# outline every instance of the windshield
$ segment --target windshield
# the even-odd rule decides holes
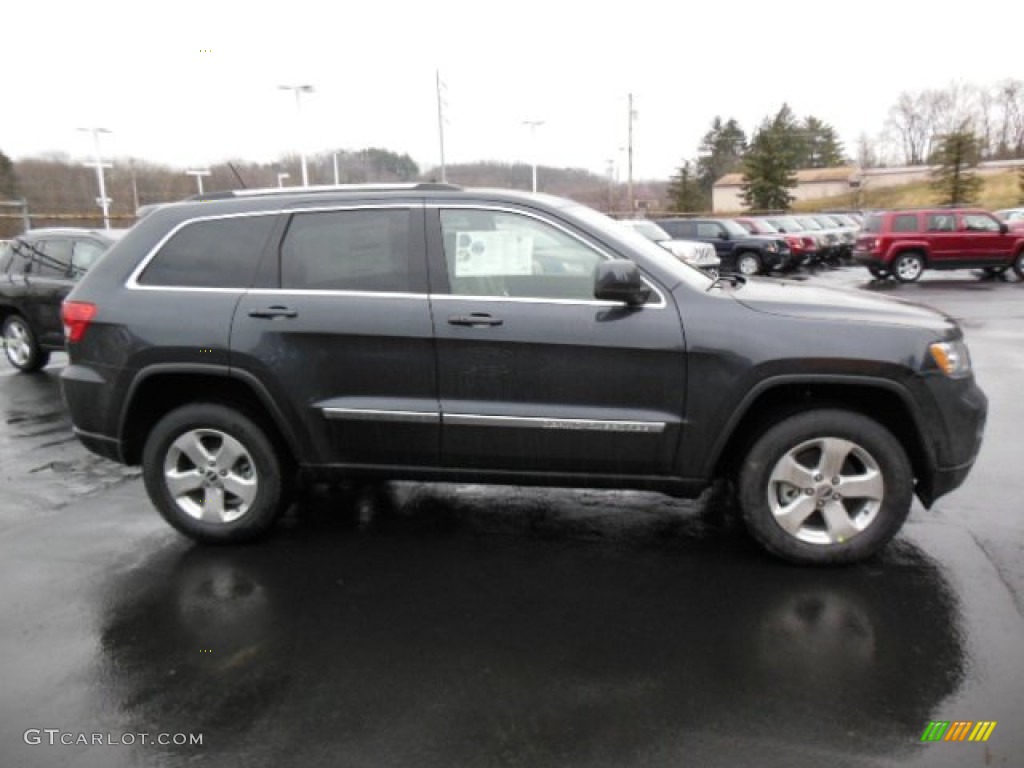
[[[784,231],[788,233],[804,231],[806,228],[795,219],[791,217],[779,217],[770,220],[770,223],[780,231]]]
[[[668,233],[651,221],[634,220],[632,221],[622,222],[645,237],[655,242],[667,240],[671,239]]]
[[[613,242],[618,241],[641,253],[644,258],[656,264],[690,286],[704,290],[711,284],[712,280],[706,273],[679,260],[672,253],[619,222],[589,207],[574,204],[562,207],[565,212],[592,227],[609,238]]]
[[[734,221],[729,219],[725,219],[719,221],[721,223],[729,234],[734,236],[745,237],[750,234],[741,226]]]
[[[822,230],[823,228],[817,221],[810,217],[800,217],[796,220],[806,229],[818,231]]]
[[[768,221],[764,220],[758,220],[756,224],[757,230],[761,233],[778,233],[779,231],[773,224]]]

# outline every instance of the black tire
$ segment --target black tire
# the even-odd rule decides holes
[[[886,270],[876,267],[868,267],[869,273],[876,279],[883,280],[888,277],[888,273]]]
[[[896,438],[880,424],[861,414],[841,410],[823,409],[796,414],[767,429],[753,444],[738,478],[740,504],[747,529],[759,543],[776,556],[798,564],[834,564],[853,563],[873,556],[893,538],[907,517],[913,498],[913,472],[905,452]],[[791,530],[780,522],[790,510]],[[795,477],[794,485],[779,477]]]
[[[746,276],[756,275],[762,273],[762,262],[760,257],[755,253],[751,251],[746,251],[737,255],[736,260],[736,271],[740,274]]]
[[[283,475],[284,463],[259,425],[241,412],[221,405],[200,403],[181,407],[165,415],[148,434],[143,453],[143,476],[149,497],[165,520],[183,534],[197,541],[208,543],[241,542],[257,538],[268,530],[287,505],[286,479]],[[168,484],[173,476],[181,480],[174,492]],[[191,458],[197,453],[208,458],[206,462]],[[180,437],[187,439],[176,445]]]
[[[1003,266],[1001,267],[987,267],[983,268],[983,276],[989,278],[997,278],[1003,276],[1009,267]]]
[[[1019,251],[1014,258],[1012,267],[1014,272],[1015,272],[1020,280],[1024,280],[1024,250]]]
[[[892,263],[892,274],[899,281],[905,283],[910,283],[918,280],[926,267],[924,256],[919,251],[910,251],[899,254]]]
[[[9,363],[17,369],[23,372],[35,372],[46,366],[50,359],[50,352],[41,348],[35,335],[27,321],[21,315],[13,314],[4,319],[2,331],[4,350]]]

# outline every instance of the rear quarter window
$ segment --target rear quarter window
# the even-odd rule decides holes
[[[919,220],[917,214],[901,214],[893,217],[891,232],[915,232],[919,231]]]
[[[246,288],[250,286],[274,225],[275,215],[261,215],[195,221],[185,225],[164,244],[146,267],[138,279],[139,285],[173,287]]]
[[[865,219],[862,226],[862,231],[868,233],[880,233],[883,231],[884,217],[881,215],[868,215]]]

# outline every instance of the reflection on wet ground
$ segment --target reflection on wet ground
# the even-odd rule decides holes
[[[55,509],[63,507],[71,501],[139,476],[139,469],[120,466],[85,451],[73,433],[59,392],[58,367],[51,366],[40,373],[11,375],[3,380],[3,397],[0,401],[0,480],[3,484],[5,496],[12,502]]]
[[[130,730],[199,730],[209,734],[203,757],[244,754],[246,765],[590,765],[713,764],[726,743],[733,760],[748,756],[760,765],[794,765],[794,755],[819,759],[838,750],[863,757],[898,756],[913,747],[930,712],[962,679],[963,653],[955,601],[935,565],[906,543],[869,566],[829,571],[785,567],[764,557],[742,537],[715,532],[683,509],[650,511],[648,496],[539,491],[513,495],[501,488],[400,486],[323,497],[301,508],[272,541],[254,548],[178,548],[108,582],[97,693],[120,709]],[[760,753],[768,746],[787,758],[780,763]],[[623,504],[638,511],[623,521]]]

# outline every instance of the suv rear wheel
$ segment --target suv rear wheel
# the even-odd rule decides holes
[[[912,501],[913,476],[909,460],[897,439],[878,423],[861,414],[838,410],[819,410],[797,414],[768,429],[754,444],[739,475],[740,503],[748,530],[770,552],[790,561],[809,564],[853,563],[875,554],[895,535],[907,516]]]
[[[149,497],[166,521],[185,535],[202,542],[232,542],[253,539],[268,530],[285,506],[282,462],[262,429],[243,413],[227,407],[211,404],[195,404],[176,409],[161,419],[148,435],[143,452],[143,475]]]
[[[4,320],[2,332],[5,353],[11,365],[24,372],[33,372],[45,367],[49,361],[50,353],[40,347],[31,328],[22,316],[14,314],[9,316]]]
[[[892,270],[895,277],[901,282],[907,283],[915,281],[919,279],[925,268],[925,264],[924,257],[918,252],[913,251],[899,254],[894,261]]]

